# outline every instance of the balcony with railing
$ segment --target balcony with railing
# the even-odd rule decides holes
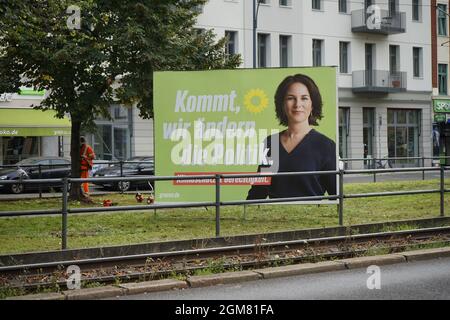
[[[370,33],[388,35],[392,34],[405,33],[406,31],[406,13],[402,12],[392,12],[388,10],[379,10],[379,15],[376,14],[376,12],[372,13],[367,13],[365,9],[361,10],[352,11],[352,32],[363,33]]]
[[[407,72],[391,72],[387,70],[361,70],[359,71],[353,71],[353,87],[352,91],[356,93],[392,93],[406,91],[407,85]]]

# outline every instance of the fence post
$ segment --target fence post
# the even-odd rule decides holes
[[[339,202],[338,207],[339,221],[339,225],[342,226],[343,226],[343,212],[344,194],[344,189],[343,191],[344,185],[344,180],[343,182],[344,176],[344,172],[341,168],[339,171]]]
[[[422,166],[424,169],[425,165],[425,159],[423,155],[422,157]],[[422,173],[422,180],[425,180],[425,170],[423,170]]]
[[[376,183],[376,171],[374,171],[373,174],[373,182]],[[376,166],[376,162],[377,164],[376,159],[375,157],[374,162],[375,160],[373,169],[375,170],[377,169]]]
[[[124,161],[120,160],[120,176],[123,177],[123,162]]]
[[[67,248],[67,224],[68,204],[68,178],[64,178],[63,181],[62,203],[62,231],[61,235],[62,239],[62,250],[68,249]]]
[[[216,175],[215,178],[216,198],[216,202],[215,206],[216,212],[216,237],[219,237],[220,235],[220,181],[221,177],[220,175]]]
[[[41,164],[38,164],[38,169],[39,179],[42,179],[42,175]],[[42,183],[39,183],[39,197],[41,200],[42,196]]]
[[[440,169],[440,216],[443,217],[445,216],[444,211],[444,196],[445,192],[444,177],[445,174],[444,169],[445,169],[444,165],[441,164]]]

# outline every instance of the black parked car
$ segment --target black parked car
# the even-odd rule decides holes
[[[140,176],[138,175],[147,176],[154,175],[154,157],[146,156],[141,156],[137,157],[133,157],[122,163],[122,175],[125,177]],[[121,191],[127,191],[135,188],[139,189],[146,188],[146,189],[150,188],[149,181],[145,180],[146,181],[137,181],[129,182],[131,181],[111,182],[93,182],[97,185]],[[115,165],[97,170],[94,175],[93,178],[110,177],[121,177],[121,171],[120,164],[115,164]],[[152,180],[151,184],[153,189],[154,184]]]
[[[25,159],[15,164],[14,167],[4,167],[0,169],[0,188],[16,194],[20,194],[26,190],[39,189],[39,184],[23,184],[19,183],[15,184],[6,184],[2,185],[1,182],[6,180],[33,179],[52,179],[69,177],[71,170],[70,166],[71,162],[70,159],[58,157],[35,157],[31,158]],[[55,184],[46,183],[40,185],[45,189],[52,187],[61,187],[61,183]],[[41,172],[38,171],[40,166]]]

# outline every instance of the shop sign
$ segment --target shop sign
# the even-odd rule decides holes
[[[442,114],[435,114],[434,117],[434,122],[446,122],[446,115]]]
[[[435,114],[434,117],[434,122],[446,122],[446,115],[444,114]]]
[[[433,101],[434,111],[436,113],[450,113],[450,99],[436,99]]]

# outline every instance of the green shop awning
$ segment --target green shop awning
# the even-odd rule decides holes
[[[0,136],[63,136],[71,134],[71,122],[68,118],[60,119],[55,117],[56,113],[51,110],[44,111],[31,109],[11,108],[0,108]]]

